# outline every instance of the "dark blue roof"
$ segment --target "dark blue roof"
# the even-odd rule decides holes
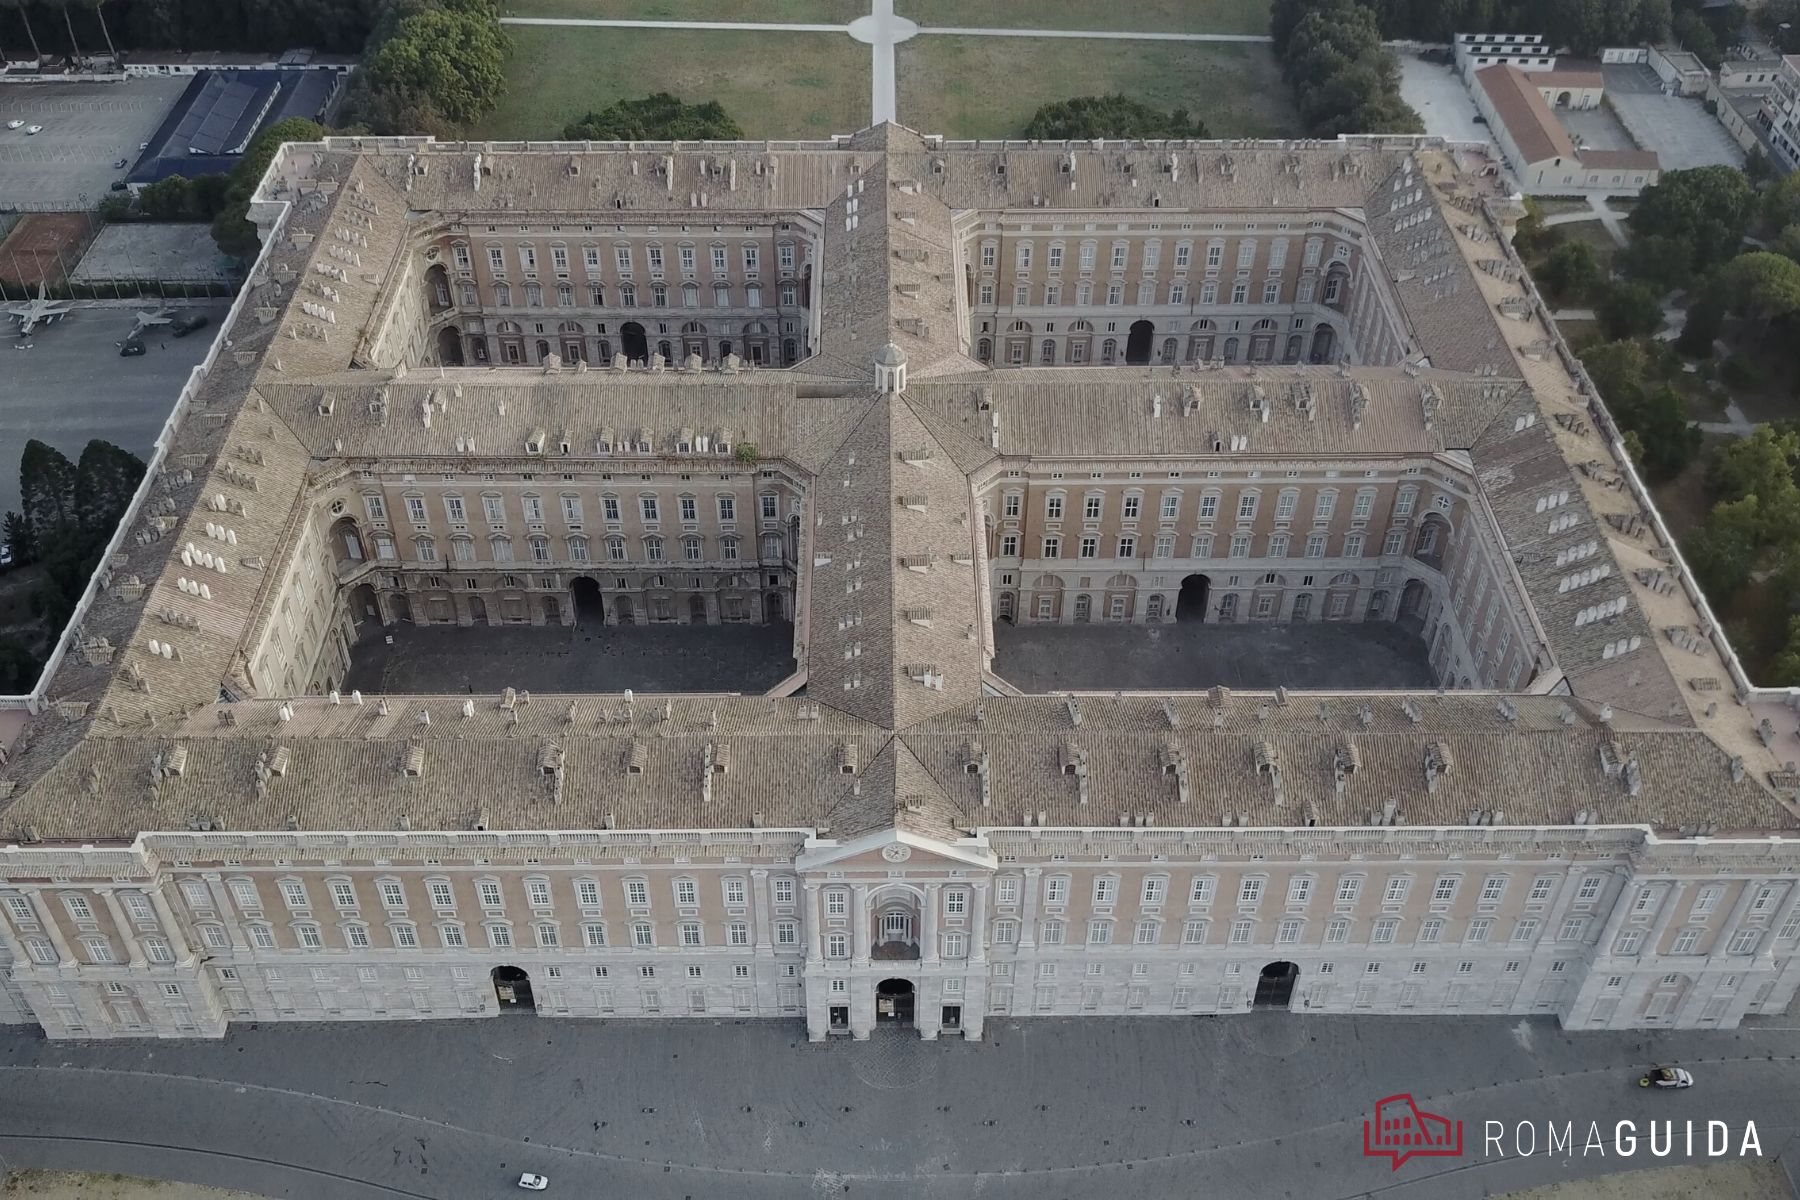
[[[178,174],[187,178],[230,171],[259,130],[287,117],[323,118],[345,75],[337,70],[245,70],[241,71],[204,71],[195,75],[128,175],[129,182],[143,186]]]

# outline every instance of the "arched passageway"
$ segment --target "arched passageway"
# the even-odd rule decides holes
[[[1146,364],[1150,361],[1154,331],[1153,323],[1147,320],[1138,320],[1130,326],[1126,350],[1126,364]]]
[[[644,329],[642,325],[634,321],[623,324],[619,331],[623,353],[629,361],[635,362],[646,361],[648,357],[648,347]]]
[[[592,577],[578,576],[571,583],[577,625],[602,625],[605,619],[604,599],[599,584]]]
[[[1176,621],[1205,621],[1210,588],[1210,578],[1200,573],[1183,578],[1176,608]]]

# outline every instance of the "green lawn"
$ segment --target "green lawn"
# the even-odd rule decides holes
[[[1123,3],[1101,4],[1084,0],[895,0],[896,13],[926,26],[1142,31],[1197,33],[1264,34],[1269,32],[1270,0],[1127,0]]]
[[[508,93],[495,111],[472,131],[473,137],[500,140],[559,138],[566,123],[614,101],[666,90],[691,103],[717,99],[751,138],[814,138],[855,131],[867,125],[870,108],[870,57],[868,48],[838,34],[753,34],[733,31],[641,30],[509,26],[513,47],[508,66]]]
[[[866,0],[504,0],[504,15],[601,19],[732,21],[817,24],[822,23],[845,24],[870,12]]]
[[[1205,121],[1214,137],[1285,137],[1299,134],[1299,120],[1270,48],[1262,45],[1129,42],[921,35],[897,48],[899,122],[922,132],[960,138],[1015,137],[1040,105],[1077,96],[1119,92],[1160,109],[1186,108]]]

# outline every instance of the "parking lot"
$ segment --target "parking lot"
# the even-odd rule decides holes
[[[0,335],[0,453],[0,511],[19,508],[18,460],[26,439],[40,439],[75,459],[89,439],[101,437],[146,458],[193,366],[203,359],[227,308],[224,301],[204,301],[181,306],[211,316],[209,327],[179,340],[153,328],[145,337],[146,355],[121,359],[118,347],[133,327],[135,312],[152,307],[149,303],[81,303],[72,314],[19,339],[9,318]]]
[[[1745,154],[1715,117],[1706,111],[1702,100],[1664,94],[1656,74],[1643,64],[1614,64],[1603,67],[1607,100],[1634,141],[1643,148],[1657,153],[1663,170],[1689,169],[1711,165],[1744,166]]]
[[[77,209],[95,205],[127,171],[113,166],[120,159],[135,161],[141,144],[149,140],[190,81],[183,77],[156,77],[109,83],[41,83],[0,85],[0,208]],[[4,130],[3,125],[13,119],[43,126],[42,133],[29,137],[24,129]]]

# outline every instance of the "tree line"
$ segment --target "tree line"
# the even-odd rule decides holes
[[[1360,0],[1376,21],[1381,39],[1449,42],[1456,33],[1498,32],[1520,34],[1542,34],[1550,45],[1589,55],[1606,46],[1637,45],[1666,38],[1672,22],[1672,0]],[[1337,0],[1274,0],[1271,30],[1278,44],[1310,12],[1334,7]]]
[[[86,57],[121,46],[138,50],[277,51],[301,46],[328,53],[355,54],[364,46],[374,25],[375,7],[364,0],[0,0],[0,46],[11,48],[30,46],[40,55]]]
[[[139,457],[99,438],[88,442],[76,463],[48,444],[32,439],[26,443],[20,461],[21,511],[7,512],[0,524],[0,536],[12,553],[15,569],[37,563],[43,568],[30,597],[31,612],[38,622],[39,643],[46,646],[65,626],[147,469]],[[15,635],[0,637],[0,692],[17,693],[31,689],[43,664],[34,644]]]
[[[1378,16],[1367,0],[1275,0],[1271,26],[1274,48],[1295,98],[1307,134],[1329,138],[1340,134],[1423,133],[1423,121],[1400,96],[1398,62],[1384,44]]]

